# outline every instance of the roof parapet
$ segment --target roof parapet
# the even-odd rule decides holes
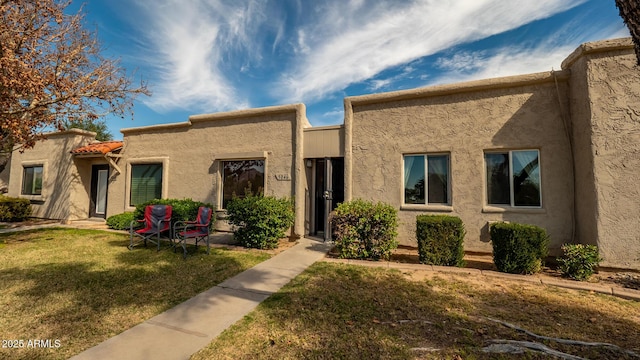
[[[457,83],[438,85],[434,85],[426,87],[406,90],[349,97],[345,97],[345,103],[349,103],[352,105],[364,105],[373,103],[394,101],[436,96],[449,95],[458,93],[473,92],[495,89],[524,86],[556,81],[556,80],[567,80],[570,75],[570,71],[566,70],[561,70],[503,77],[486,79]]]
[[[304,104],[300,103],[297,104],[283,105],[249,109],[237,110],[232,111],[206,114],[201,114],[191,115],[186,122],[163,124],[121,129],[120,132],[126,134],[158,130],[166,130],[191,127],[194,123],[212,121],[251,117],[255,117],[273,114],[293,112],[297,112],[302,114],[305,122],[305,127],[310,125],[306,117],[306,108]]]
[[[566,69],[572,66],[579,58],[589,54],[612,51],[629,49],[633,49],[633,43],[630,37],[614,39],[591,42],[584,43],[579,46],[562,62],[561,67],[562,69]]]

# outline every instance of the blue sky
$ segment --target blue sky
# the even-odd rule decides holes
[[[629,36],[615,6],[614,0],[395,0],[128,0],[87,0],[84,4],[87,26],[96,30],[108,56],[118,58],[134,79],[147,81],[153,95],[136,100],[134,119],[107,118],[108,124],[116,139],[121,138],[120,128],[187,121],[189,115],[303,102],[307,107],[307,116],[314,127],[343,123],[343,97],[479,79],[559,69],[561,61],[583,42]],[[71,5],[70,10],[79,8],[80,2]]]

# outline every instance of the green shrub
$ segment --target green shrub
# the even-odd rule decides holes
[[[0,221],[7,222],[17,222],[26,220],[31,215],[32,211],[29,199],[16,198],[4,196],[0,196]]]
[[[548,253],[548,237],[545,230],[537,226],[524,224],[499,222],[501,223],[495,223],[490,226],[490,234],[493,245],[493,252],[494,262],[499,271],[508,273],[523,274],[532,274],[540,271],[542,267],[544,259]]]
[[[134,220],[134,212],[126,212],[120,214],[112,215],[106,219],[106,223],[109,228],[116,230],[129,230],[131,222]]]
[[[397,210],[390,205],[379,202],[375,204],[369,201],[359,200],[340,203],[332,215],[331,220],[336,248],[341,258],[363,258],[376,260],[381,259],[388,259],[391,253],[398,245],[396,238],[398,225]]]
[[[250,194],[243,198],[234,198],[226,205],[227,216],[228,222],[236,227],[234,231],[234,237],[242,246],[250,248],[267,249],[272,249],[277,248],[279,240],[285,236],[286,230],[292,226],[294,222],[294,215],[293,202],[287,198],[277,198],[272,196],[252,195]]]
[[[418,215],[417,220],[416,233],[420,263],[436,265],[457,266],[461,267],[464,266],[464,253],[463,242],[465,234],[464,226],[461,219],[455,216],[439,215]]]
[[[564,276],[572,279],[581,281],[586,280],[594,273],[600,262],[602,260],[599,255],[597,247],[593,245],[573,244],[566,244],[562,246],[563,256],[557,260],[559,269]]]
[[[184,198],[186,199],[154,199],[138,205],[133,213],[136,220],[142,220],[144,217],[144,212],[147,205],[172,205],[172,215],[171,220],[172,226],[179,221],[191,221],[196,220],[199,206],[205,206],[210,208],[215,211],[215,207],[211,204],[200,202]],[[213,229],[213,215],[210,228]]]

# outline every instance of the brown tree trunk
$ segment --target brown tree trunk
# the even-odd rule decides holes
[[[616,5],[619,10],[621,16],[628,28],[632,37],[635,47],[635,51],[637,59],[637,64],[640,65],[640,0],[615,0]]]

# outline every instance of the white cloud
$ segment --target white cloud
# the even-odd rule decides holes
[[[560,64],[574,49],[570,46],[562,47],[548,48],[540,47],[533,49],[526,49],[515,47],[506,47],[501,49],[487,57],[471,56],[476,59],[472,67],[465,64],[457,64],[461,67],[452,66],[448,64],[447,72],[431,80],[430,84],[446,82],[448,83],[498,77],[549,71],[553,68],[560,70]]]
[[[302,30],[298,30],[297,35],[297,47],[294,49],[295,53],[300,54],[307,55],[309,54],[311,49],[309,47],[306,42],[306,38],[307,38],[305,31],[301,29]]]
[[[604,34],[603,39],[616,33],[626,36],[619,26],[594,26],[590,29],[575,30],[574,24],[565,24],[566,31],[553,34],[534,47],[512,46],[497,50],[460,53],[440,58],[437,64],[443,72],[444,76],[415,71],[424,68],[416,60],[462,44],[470,43],[570,9],[588,0],[398,0],[394,1],[368,0],[279,1],[271,0],[122,0],[135,3],[140,16],[133,21],[142,35],[145,66],[149,65],[156,71],[150,77],[153,96],[143,102],[156,111],[186,109],[190,112],[210,112],[251,107],[249,99],[258,97],[271,103],[314,102],[325,100],[328,94],[335,95],[352,84],[364,82],[372,92],[393,88],[396,82],[410,78],[436,83],[446,79],[447,82],[546,70],[563,59],[584,37],[580,32]],[[242,78],[254,79],[260,83],[242,83]],[[391,69],[391,75],[382,72]],[[582,18],[581,24],[590,22]]]
[[[486,52],[482,51],[478,52],[462,52],[454,54],[451,58],[439,58],[436,62],[436,66],[444,70],[455,71],[469,71],[477,69],[480,61],[484,58]]]
[[[509,30],[538,19],[545,18],[583,3],[586,0],[529,0],[525,1],[497,0],[479,0],[435,1],[425,0],[385,2],[361,1],[344,2],[337,0],[324,3],[316,9],[320,21],[306,25],[302,31],[305,35],[304,43],[309,49],[308,55],[298,60],[292,69],[282,74],[280,96],[287,101],[313,100],[357,82],[368,79],[388,68],[412,61],[421,57],[431,55],[455,45],[470,42]]]
[[[369,89],[372,91],[376,91],[387,86],[393,82],[393,81],[392,77],[388,79],[375,79],[370,81],[370,84]]]
[[[327,111],[317,113],[313,112],[309,113],[311,122],[313,126],[325,126],[329,125],[342,124],[344,119],[344,109],[335,107]]]
[[[429,81],[426,85],[431,85],[441,83],[449,83],[540,72],[561,69],[561,64],[575,49],[578,44],[589,41],[622,37],[628,36],[628,32],[619,25],[615,25],[604,27],[587,27],[571,22],[541,40],[533,47],[513,45],[500,48],[491,51],[485,50],[474,52],[463,52],[457,53],[450,57],[441,57],[436,60],[436,64],[443,72]]]
[[[147,42],[148,55],[145,61],[157,70],[151,84],[154,95],[145,101],[146,105],[158,111],[182,108],[192,111],[215,111],[249,107],[248,102],[245,97],[238,93],[226,73],[229,67],[238,72],[248,71],[252,59],[259,61],[261,55],[254,36],[257,25],[265,21],[264,9],[258,2],[231,2],[207,0],[182,1],[178,0],[138,0],[137,4],[145,21],[138,21],[140,31]],[[237,54],[242,54],[242,59],[238,58]]]

